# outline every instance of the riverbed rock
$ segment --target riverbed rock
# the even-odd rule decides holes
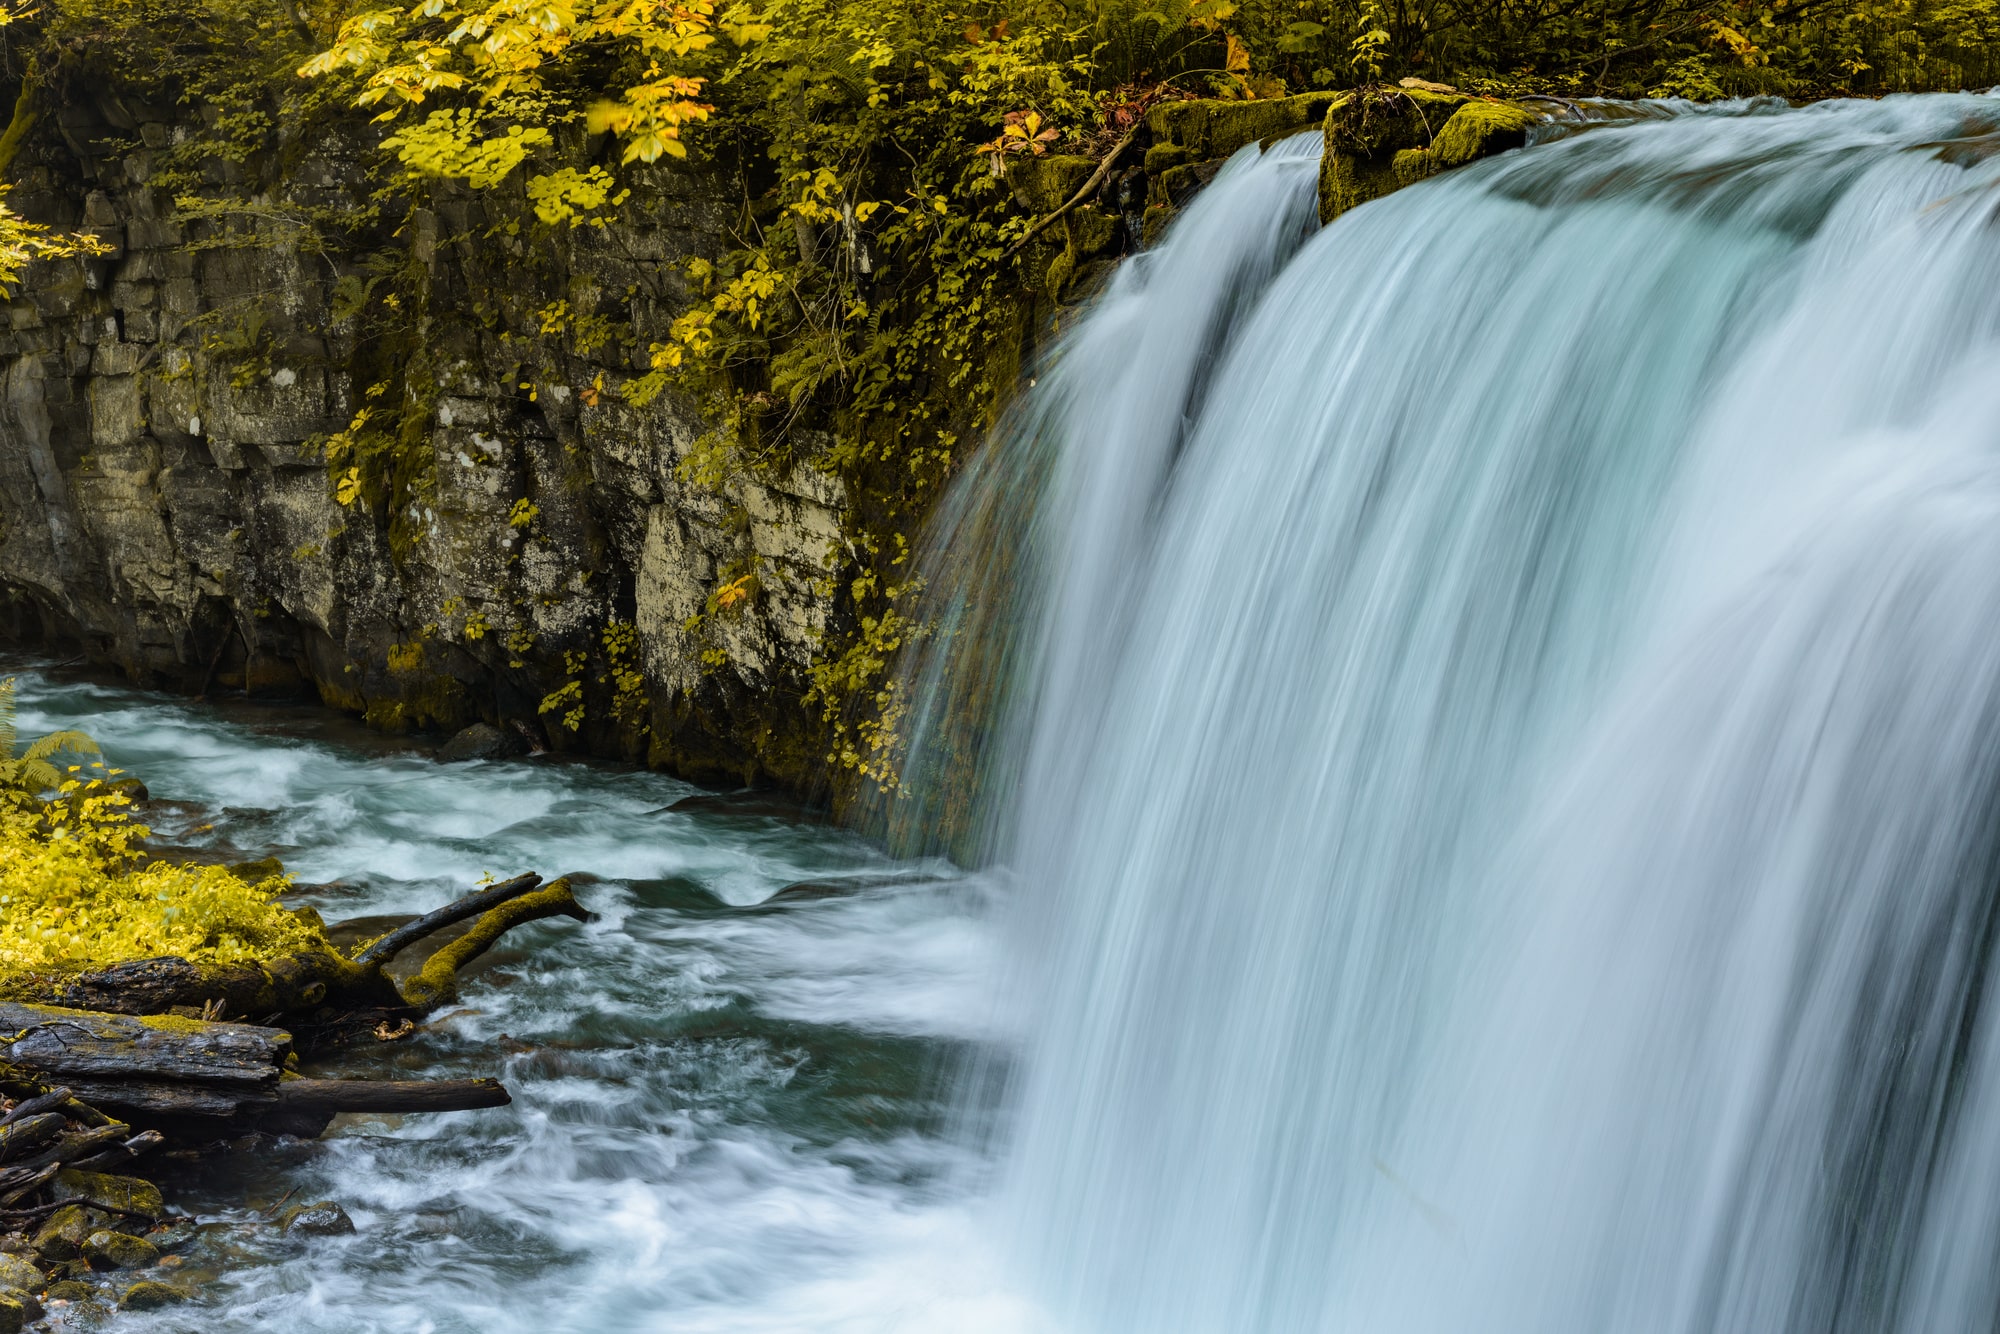
[[[45,1300],[52,1302],[60,1301],[69,1302],[90,1301],[96,1298],[96,1290],[90,1285],[79,1280],[69,1279],[50,1285],[43,1294]]]
[[[46,1277],[40,1268],[18,1255],[12,1254],[0,1254],[0,1288],[17,1288],[29,1291],[38,1291],[46,1284]]]
[[[93,1266],[120,1269],[135,1269],[151,1267],[160,1259],[160,1252],[153,1244],[143,1238],[107,1229],[92,1233],[83,1243],[83,1253]]]
[[[34,1247],[37,1255],[47,1261],[63,1261],[76,1258],[81,1252],[82,1243],[96,1228],[85,1209],[79,1205],[69,1205],[57,1211],[47,1219],[34,1235]]]
[[[329,1200],[291,1207],[280,1218],[280,1230],[287,1235],[308,1236],[334,1236],[354,1233],[356,1229],[350,1217],[338,1203]]]
[[[50,1187],[53,1198],[82,1200],[108,1208],[158,1218],[164,1214],[164,1200],[158,1188],[148,1181],[132,1177],[65,1169],[57,1175]]]
[[[32,1323],[41,1319],[45,1313],[41,1301],[33,1292],[15,1287],[0,1286],[0,1301],[11,1301],[21,1307],[26,1321]]]
[[[0,1255],[27,1255],[33,1252],[32,1240],[25,1232],[12,1231],[0,1235]]]
[[[26,1306],[16,1295],[0,1291],[0,1334],[20,1334],[30,1319]]]
[[[193,1295],[177,1286],[155,1281],[142,1281],[132,1285],[123,1296],[119,1305],[125,1309],[139,1311],[155,1310],[185,1302]]]
[[[480,721],[466,727],[454,735],[441,746],[437,754],[438,761],[442,763],[510,758],[526,754],[528,750],[527,742],[517,734]]]

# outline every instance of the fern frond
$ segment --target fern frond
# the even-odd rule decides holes
[[[28,763],[44,761],[57,754],[67,752],[82,755],[101,755],[101,749],[95,740],[82,731],[68,730],[51,733],[30,744],[22,754],[22,761]]]

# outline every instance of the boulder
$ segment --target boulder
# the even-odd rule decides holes
[[[15,1294],[0,1291],[0,1334],[20,1334],[30,1319],[25,1305]]]
[[[280,1230],[287,1235],[312,1236],[329,1236],[355,1233],[356,1229],[350,1217],[338,1203],[329,1200],[296,1206],[284,1212],[280,1220]]]
[[[35,1233],[33,1241],[36,1254],[47,1261],[62,1261],[74,1259],[81,1253],[82,1243],[96,1228],[85,1209],[78,1205],[69,1205],[52,1214]]]
[[[526,754],[529,750],[526,741],[515,733],[482,722],[470,725],[454,735],[442,745],[437,753],[437,760],[443,763],[511,758]]]
[[[184,1302],[190,1299],[191,1294],[183,1289],[169,1284],[153,1281],[144,1281],[133,1284],[124,1294],[120,1302],[121,1308],[137,1311],[155,1310]]]
[[[164,1214],[163,1198],[157,1187],[143,1179],[69,1169],[58,1172],[50,1188],[53,1198],[81,1200],[114,1210],[144,1215],[155,1220]]]
[[[1406,80],[1406,86],[1370,88],[1344,95],[1326,111],[1320,179],[1320,217],[1325,224],[1348,210],[1432,175],[1525,144],[1527,130],[1540,116],[1519,103],[1470,96],[1437,84]]]
[[[40,1290],[47,1280],[41,1269],[20,1256],[13,1254],[0,1254],[0,1288],[15,1288],[32,1292]]]
[[[0,1302],[10,1302],[21,1307],[26,1322],[31,1324],[42,1319],[45,1312],[41,1302],[32,1292],[19,1288],[0,1286]]]
[[[112,1230],[101,1230],[91,1234],[83,1243],[83,1254],[95,1268],[132,1269],[148,1268],[158,1262],[161,1254],[154,1245],[143,1238]]]

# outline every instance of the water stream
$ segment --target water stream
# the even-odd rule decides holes
[[[539,925],[511,935],[470,974],[461,1001],[410,1039],[332,1058],[318,1074],[420,1077],[499,1075],[516,1097],[509,1109],[426,1117],[343,1117],[322,1142],[278,1148],[263,1142],[168,1171],[170,1194],[207,1224],[197,1266],[216,1270],[199,1312],[120,1318],[122,1328],[221,1331],[452,1331],[885,1329],[900,1291],[851,1277],[886,1252],[948,1246],[975,1163],[937,1130],[948,1108],[937,1076],[959,1045],[988,1038],[989,889],[940,863],[894,862],[860,839],[765,798],[720,799],[664,776],[542,759],[438,766],[425,747],[391,742],[314,710],[200,706],[29,672],[20,678],[22,734],[83,725],[160,800],[146,815],[165,837],[231,859],[278,855],[302,882],[329,882],[298,897],[332,920],[428,910],[489,874],[586,872],[577,892],[599,921]],[[270,1225],[267,1210],[286,1197],[340,1201],[358,1225],[356,1236],[287,1243]],[[845,1279],[838,1299],[814,1291],[829,1274]],[[926,1294],[935,1313],[957,1300],[947,1287]]]
[[[2000,121],[2000,99],[1941,96],[1811,106],[1597,108],[1546,127],[1532,147],[1411,188],[1315,228],[1313,138],[1244,153],[1074,329],[945,509],[924,561],[937,634],[907,672],[912,787],[881,827],[910,857],[754,801],[704,798],[667,778],[543,760],[459,766],[263,710],[214,710],[33,676],[23,723],[85,725],[161,796],[193,803],[176,835],[284,857],[327,918],[424,910],[485,873],[586,871],[595,925],[544,924],[491,956],[452,1012],[414,1039],[342,1058],[343,1068],[502,1073],[515,1107],[443,1118],[350,1120],[323,1142],[188,1186],[235,1263],[213,1281],[204,1329],[911,1331],[1083,1334],[1816,1334],[1993,1329],[2000,1282],[2000,1026],[1990,1000],[2000,889]],[[253,1214],[287,1188],[346,1202],[358,1236],[287,1245]]]

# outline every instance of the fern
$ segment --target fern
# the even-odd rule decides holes
[[[14,678],[0,679],[0,788],[15,798],[34,798],[47,791],[60,787],[64,780],[64,770],[52,762],[58,755],[101,756],[101,748],[95,740],[81,731],[67,730],[51,733],[32,742],[17,757],[16,682]]]

